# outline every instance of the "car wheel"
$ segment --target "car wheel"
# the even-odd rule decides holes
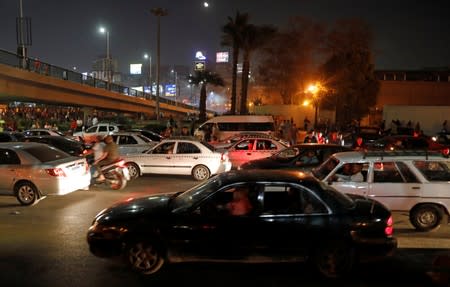
[[[139,177],[140,173],[140,169],[138,165],[134,163],[127,163],[126,165],[129,171],[130,179],[134,179],[133,180]]]
[[[192,172],[194,179],[200,181],[208,179],[210,176],[210,172],[208,168],[206,166],[202,165],[197,165],[199,166],[195,166]]]
[[[435,205],[429,204],[424,204],[413,209],[410,214],[410,221],[415,228],[419,231],[430,231],[439,228],[440,225],[444,216],[444,212],[441,208]]]
[[[36,202],[36,201],[38,197],[38,192],[36,187],[30,182],[23,182],[16,185],[15,189],[15,193],[18,201],[23,205],[31,205]]]
[[[317,270],[324,276],[328,278],[337,278],[342,277],[349,273],[353,266],[355,258],[355,254],[354,249],[347,245],[347,244],[335,242],[330,242],[321,245],[315,252],[313,259],[314,264]]]
[[[144,275],[149,275],[154,274],[161,270],[165,262],[165,258],[160,248],[155,244],[151,242],[147,241],[137,241],[131,245],[127,251],[127,259],[132,269]]]

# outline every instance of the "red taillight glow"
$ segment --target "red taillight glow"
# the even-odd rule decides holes
[[[393,219],[391,215],[386,222],[387,226],[385,228],[385,234],[388,236],[392,236],[393,234],[393,229],[394,231],[393,224]]]
[[[60,168],[53,168],[49,169],[45,169],[46,173],[52,176],[59,177],[65,177],[66,175],[64,171]]]
[[[448,148],[444,148],[442,151],[442,153],[443,155],[448,157],[450,154],[450,149]]]

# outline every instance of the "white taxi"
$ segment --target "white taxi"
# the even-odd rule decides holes
[[[450,159],[439,153],[423,151],[406,151],[398,152],[374,151],[372,152],[345,152],[335,154],[317,168],[312,171],[315,177],[331,185],[336,189],[344,193],[357,194],[375,199],[394,211],[404,211],[409,213],[410,222],[417,230],[426,231],[436,229],[442,224],[447,224],[446,220],[450,210]]]
[[[218,152],[209,144],[192,137],[173,137],[165,139],[151,149],[143,153],[128,154],[123,157],[130,173],[130,177],[133,179],[143,174],[159,174],[182,175],[191,175],[197,180],[206,180],[212,175],[228,171],[232,168],[226,151]]]

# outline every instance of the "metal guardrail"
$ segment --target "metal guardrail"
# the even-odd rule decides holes
[[[31,58],[27,58],[25,59],[19,55],[6,51],[0,49],[0,63],[3,64],[49,76],[55,78],[61,79],[93,87],[107,90],[125,95],[147,99],[156,101],[156,96],[151,94],[145,93],[129,87],[127,87],[112,83],[79,73],[72,70],[59,67]],[[159,97],[159,102],[196,111],[197,108],[193,106],[167,99]]]

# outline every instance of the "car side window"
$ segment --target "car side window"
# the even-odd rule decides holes
[[[120,136],[119,140],[119,144],[123,145],[126,144],[137,144],[137,141],[131,136]]]
[[[152,152],[154,154],[171,154],[173,153],[174,145],[175,147],[175,142],[164,142],[156,147]]]
[[[416,176],[404,162],[396,162],[396,164],[399,170],[406,182],[411,183],[418,183],[420,182],[417,178]]]
[[[416,168],[421,172],[428,181],[449,181],[450,179],[450,171],[448,165],[443,162],[433,161],[414,161],[413,163]]]
[[[187,142],[179,142],[177,148],[177,154],[190,154],[201,153],[200,149],[196,146],[194,144]]]
[[[394,162],[374,162],[373,182],[384,183],[403,183],[404,181],[401,174],[397,168],[397,167]]]
[[[98,132],[106,132],[107,131],[107,127],[105,126],[101,126],[98,128]]]
[[[313,195],[311,191],[297,187],[286,185],[267,185],[264,189],[263,204],[262,213],[265,214],[279,215],[300,214],[308,214],[327,213],[327,208],[317,197]]]
[[[0,149],[0,165],[7,165],[16,164],[20,164],[20,160],[16,153],[14,151],[6,149]]]

